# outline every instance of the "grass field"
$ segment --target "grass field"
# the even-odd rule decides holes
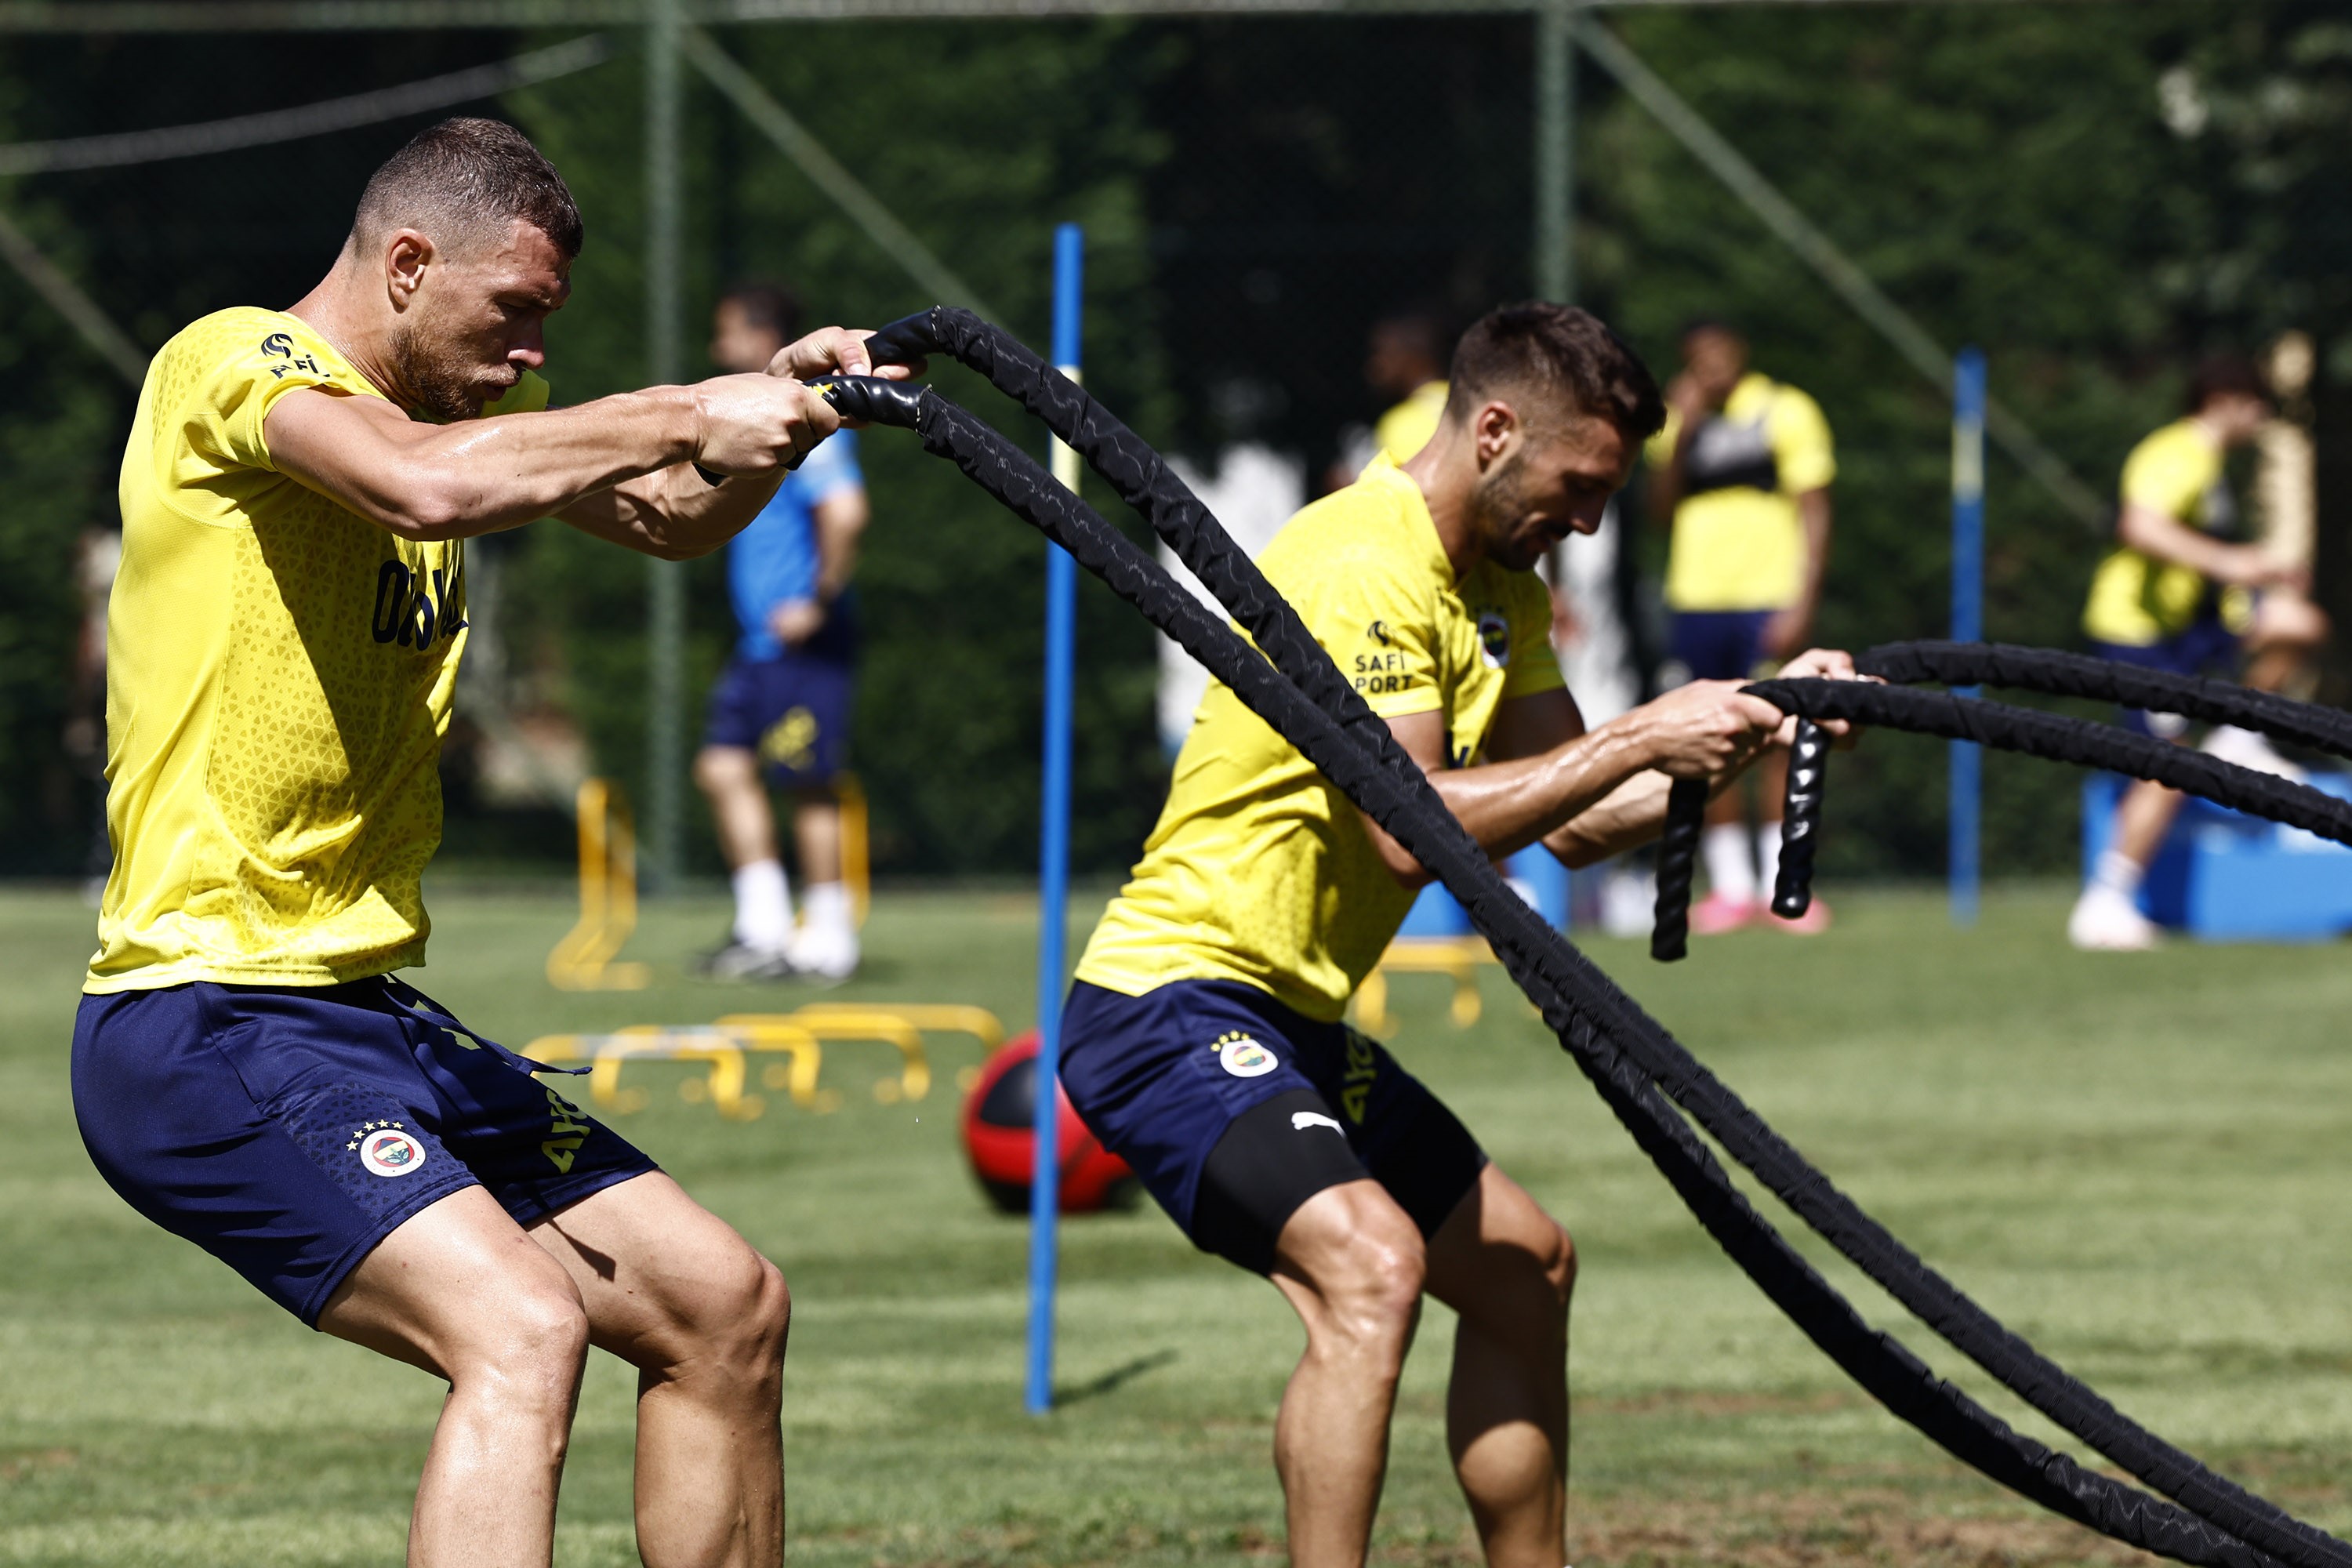
[[[1595,943],[1596,955],[1869,1209],[2027,1336],[2159,1431],[2338,1529],[2352,1523],[2352,1141],[2351,969],[2342,949],[2196,949],[2089,959],[2063,948],[2057,892],[1995,894],[1979,931],[1955,936],[1927,894],[1851,894],[1834,933],[1809,943],[1762,932],[1697,943],[1690,963],[1663,970],[1629,943]],[[1274,1291],[1193,1252],[1151,1208],[1067,1226],[1059,1414],[1040,1422],[1019,1414],[1025,1230],[986,1209],[961,1165],[951,1087],[918,1104],[881,1105],[866,1090],[885,1061],[842,1047],[826,1062],[842,1110],[725,1123],[647,1069],[652,1103],[624,1128],[784,1267],[797,1300],[785,1407],[795,1561],[817,1564],[1263,1563],[1280,1552],[1269,1424],[1298,1335]],[[299,1328],[202,1253],[144,1226],[91,1173],[72,1126],[67,1044],[91,916],[70,896],[12,891],[0,912],[0,1564],[394,1563],[439,1384]],[[1690,1221],[1496,972],[1478,1028],[1448,1026],[1440,981],[1399,981],[1397,1047],[1579,1237],[1573,1540],[1579,1564],[2080,1563],[2137,1561],[1973,1479],[1857,1394],[1766,1304]],[[682,982],[681,963],[723,923],[716,902],[657,905],[631,949],[657,966],[654,990],[618,997],[555,993],[540,964],[571,912],[553,897],[442,896],[426,989],[510,1045],[551,1030],[700,1019],[792,994]],[[1035,907],[1012,896],[886,898],[868,930],[870,967],[841,997],[978,1002],[1027,1024]],[[1476,1560],[1442,1452],[1440,1401],[1450,1316],[1433,1308],[1408,1373],[1376,1555],[1386,1563]],[[629,1379],[603,1359],[592,1367],[563,1499],[560,1563],[631,1563]],[[1830,1267],[1875,1319],[1908,1322],[1842,1266]],[[944,1079],[975,1054],[943,1043]]]

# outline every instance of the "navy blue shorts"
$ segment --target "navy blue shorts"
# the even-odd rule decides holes
[[[2191,677],[2226,676],[2233,672],[2241,652],[2241,640],[2214,615],[2200,618],[2177,635],[2143,647],[2094,641],[2090,648],[2096,657],[2154,670]],[[2188,730],[2188,721],[2178,715],[2126,708],[2120,716],[2126,728],[2159,739],[2177,740]]]
[[[274,988],[203,984],[84,997],[77,1018],[71,1068],[75,1110],[84,1142],[100,1174],[140,1214],[216,1257],[312,1327],[334,1290],[379,1241],[427,1205],[466,1186],[483,1185],[519,1224],[530,1225],[603,1188],[657,1168],[649,1158],[530,1075],[528,1064],[499,1046],[432,1020],[447,1016],[400,982],[382,977],[322,988]]]
[[[810,642],[769,659],[733,658],[711,695],[704,744],[755,751],[774,786],[784,789],[823,786],[849,767],[849,730],[854,708],[856,638],[853,622],[839,611]]]
[[[1775,611],[1675,612],[1672,625],[1672,658],[1687,668],[1691,679],[1747,680],[1758,678],[1766,662],[1761,647],[1764,629]]]
[[[1264,1273],[1273,1263],[1273,1241],[1296,1206],[1325,1187],[1355,1178],[1378,1180],[1429,1237],[1478,1181],[1486,1157],[1453,1112],[1371,1038],[1342,1024],[1309,1020],[1247,984],[1221,981],[1175,981],[1134,997],[1081,982],[1073,986],[1063,1025],[1061,1081],[1075,1109],[1101,1142],[1129,1163],[1145,1186],[1197,1246]],[[1235,1191],[1220,1191],[1203,1171],[1221,1163],[1236,1173]],[[1250,1114],[1279,1098],[1286,1113],[1264,1129]],[[1245,1131],[1275,1142],[1234,1150],[1226,1135]]]

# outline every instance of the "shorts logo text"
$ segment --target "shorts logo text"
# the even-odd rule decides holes
[[[593,1128],[583,1113],[551,1089],[545,1089],[551,1109],[551,1137],[541,1144],[543,1154],[560,1173],[569,1173],[572,1167],[575,1154]]]

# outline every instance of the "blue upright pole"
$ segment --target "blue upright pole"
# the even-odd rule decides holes
[[[1958,353],[1954,369],[1953,531],[1951,581],[1951,637],[1958,642],[1983,640],[1984,418],[1986,401],[1986,368],[1981,352],[1970,346]],[[1979,748],[1970,742],[1949,742],[1949,818],[1948,868],[1951,919],[1956,926],[1971,927],[1979,915],[1981,789]],[[1974,697],[1978,689],[1967,687],[1960,694]]]
[[[1052,1409],[1058,1200],[1058,1073],[1062,995],[1065,984],[1076,588],[1075,562],[1061,547],[1047,545],[1043,792],[1040,866],[1041,930],[1039,946],[1035,1127],[1033,1175],[1029,1331],[1025,1407],[1033,1415]],[[1052,350],[1055,365],[1075,379],[1079,372],[1083,248],[1082,229],[1066,223],[1055,229]],[[1052,456],[1055,477],[1074,489],[1079,480],[1076,454],[1056,439]]]

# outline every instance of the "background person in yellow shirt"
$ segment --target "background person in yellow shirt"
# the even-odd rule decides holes
[[[370,178],[343,247],[322,281],[289,308],[221,310],[176,333],[150,365],[121,464],[122,557],[108,619],[109,827],[117,852],[72,1047],[74,1110],[94,1164],[151,1221],[209,1251],[308,1325],[437,1374],[449,1385],[417,1492],[406,1559],[413,1568],[543,1568],[584,1359],[592,1342],[638,1369],[635,1531],[646,1562],[773,1568],[783,1560],[780,1381],[789,1301],[780,1272],[642,1153],[533,1077],[530,1063],[467,1028],[392,973],[422,963],[427,930],[419,883],[442,832],[436,764],[467,628],[464,541],[546,518],[663,559],[707,553],[744,526],[838,419],[800,377],[868,365],[859,336],[830,328],[785,349],[768,371],[611,396],[562,411],[499,412],[546,403],[544,321],[566,300],[583,224],[562,177],[516,129],[462,118],[425,130]]]
[[[1333,491],[1353,482],[1368,463],[1384,450],[1400,464],[1415,455],[1433,435],[1446,400],[1445,366],[1453,346],[1448,330],[1436,309],[1416,308],[1391,312],[1374,322],[1370,333],[1362,374],[1367,386],[1394,401],[1370,430],[1353,425],[1342,437],[1339,455],[1325,477],[1325,489]]]
[[[1079,965],[1064,1026],[1063,1084],[1079,1113],[1200,1247],[1268,1277],[1303,1320],[1308,1345],[1285,1393],[1275,1437],[1294,1564],[1360,1568],[1381,1493],[1396,1384],[1426,1292],[1460,1313],[1447,1404],[1448,1447],[1494,1568],[1559,1568],[1564,1560],[1567,1322],[1576,1260],[1563,1228],[1488,1160],[1461,1121],[1376,1042],[1340,1023],[1349,996],[1391,941],[1427,872],[1224,687],[1214,684],[1202,702],[1143,858],[1100,922]],[[1540,302],[1496,310],[1462,336],[1438,432],[1410,461],[1377,457],[1356,483],[1301,510],[1261,553],[1258,563],[1478,842],[1497,858],[1537,842],[1577,866],[1655,836],[1672,775],[1728,780],[1784,731],[1780,712],[1724,682],[1696,681],[1588,732],[1549,647],[1550,604],[1534,567],[1572,533],[1590,534],[1664,412],[1646,368],[1603,324],[1584,311]],[[1843,655],[1811,654],[1790,669],[1850,676]]]
[[[1719,321],[1699,321],[1686,327],[1680,340],[1685,366],[1666,388],[1667,425],[1649,444],[1651,514],[1672,528],[1665,599],[1673,617],[1669,679],[1747,679],[1764,675],[1808,643],[1818,609],[1832,531],[1830,485],[1836,473],[1831,435],[1819,406],[1808,395],[1749,369],[1748,343],[1738,332]],[[1829,906],[1816,895],[1806,915],[1791,921],[1768,912],[1779,861],[1786,757],[1774,755],[1753,770],[1757,795],[1753,860],[1743,791],[1724,792],[1710,805],[1702,847],[1710,891],[1689,913],[1693,931],[1711,934],[1767,918],[1781,929],[1808,934],[1827,928]]]
[[[2116,546],[2095,571],[2083,621],[2095,652],[2106,658],[2180,674],[2228,673],[2243,660],[2246,684],[2275,691],[2290,682],[2328,635],[2327,618],[2307,597],[2308,566],[2299,556],[2237,540],[2240,514],[2224,470],[2228,453],[2256,441],[2272,417],[2270,395],[2258,368],[2241,356],[2219,356],[2201,363],[2190,383],[2188,415],[2140,441],[2124,464]],[[2127,790],[2118,804],[2111,838],[2069,917],[2069,939],[2078,949],[2127,951],[2153,946],[2158,931],[2137,906],[2138,889],[2180,807],[2180,795],[2144,780]],[[2261,737],[2226,725],[2207,736],[2204,748],[2234,762],[2274,771],[2292,770]],[[2178,740],[2188,726],[2176,716],[2131,710],[2126,722],[2146,733]]]

